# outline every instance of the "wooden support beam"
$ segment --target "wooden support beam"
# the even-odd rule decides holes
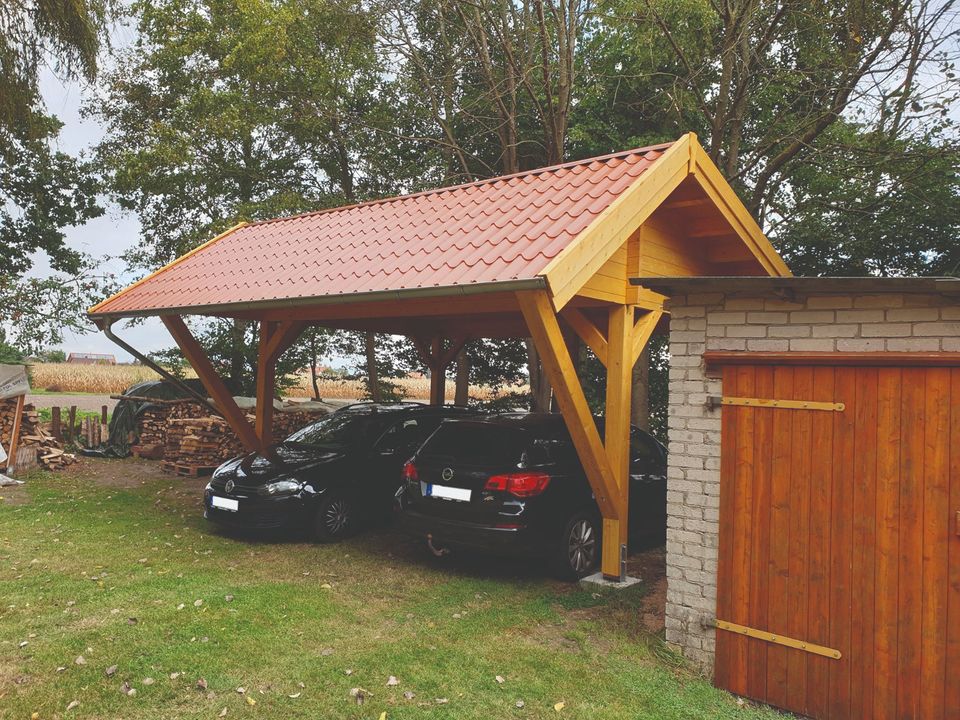
[[[270,333],[270,337],[265,350],[268,358],[275,363],[283,353],[286,350],[295,342],[303,331],[305,323],[297,321],[288,321],[278,322],[264,321],[274,326],[274,331]]]
[[[445,400],[445,373],[441,363],[442,359],[442,337],[437,336],[432,339],[430,349],[431,370],[430,377],[431,388],[430,391],[430,405],[443,405]]]
[[[618,489],[615,478],[568,351],[552,304],[545,291],[517,292],[517,299],[531,335],[552,386],[564,420],[604,518],[619,519],[619,510],[615,501]]]
[[[633,358],[633,307],[621,305],[610,309],[608,316],[608,353],[604,433],[604,447],[616,484],[615,502],[617,506],[618,518],[604,517],[601,571],[606,578],[622,580],[624,575],[621,559],[627,545],[629,492],[629,450],[631,393]]]
[[[279,353],[275,352],[280,331],[278,323],[270,321],[262,321],[260,327],[256,385],[255,430],[259,443],[259,450],[262,452],[271,446],[273,441],[273,403],[275,391],[275,377],[276,359]]]
[[[16,470],[16,457],[18,449],[23,409],[25,401],[25,395],[22,394],[17,396],[15,413],[11,433],[11,438],[8,450],[8,457],[5,467],[10,473]]]
[[[193,336],[180,316],[172,315],[163,315],[161,319],[175,341],[196,372],[203,385],[227,421],[247,450],[254,451],[259,448],[259,441],[253,426],[247,421],[244,413],[239,407],[223,381],[216,372],[201,346]]]
[[[590,348],[601,363],[606,367],[607,361],[607,339],[597,326],[578,309],[568,306],[562,311],[562,317],[586,345]]]
[[[663,310],[652,310],[640,318],[633,326],[632,335],[631,368],[634,365],[648,343],[660,320],[663,315]]]

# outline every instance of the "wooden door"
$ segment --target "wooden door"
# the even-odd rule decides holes
[[[940,367],[775,366],[743,365],[723,369],[723,397],[811,400],[845,404],[842,411],[723,406],[717,621],[743,627],[717,630],[715,683],[730,691],[815,718],[921,718],[925,720],[960,719],[960,368]],[[810,643],[839,652],[840,658],[810,652]],[[782,643],[794,640],[807,644],[807,650]],[[751,637],[743,633],[775,635],[774,640]]]

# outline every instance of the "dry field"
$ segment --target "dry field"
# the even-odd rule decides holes
[[[148,368],[136,365],[79,365],[63,363],[42,363],[31,366],[33,388],[51,392],[113,394],[120,393],[133,384],[146,380],[158,379],[158,375]],[[344,380],[328,377],[319,379],[320,396],[325,399],[352,399],[360,397],[363,393],[362,383],[355,380]],[[425,378],[402,378],[392,381],[401,387],[409,399],[427,399],[429,395],[429,380]],[[298,375],[298,384],[285,392],[288,397],[312,397],[312,387],[309,372]],[[490,397],[489,388],[472,386],[470,392],[472,398],[485,399]],[[447,398],[453,400],[454,384],[448,380],[446,390]],[[525,387],[512,388],[519,392],[526,391]]]

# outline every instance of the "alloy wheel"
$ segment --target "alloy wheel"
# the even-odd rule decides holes
[[[592,523],[586,519],[582,519],[575,522],[571,528],[568,540],[568,557],[571,569],[579,574],[583,573],[593,566],[596,558],[597,540],[595,529]]]
[[[340,497],[330,502],[325,510],[323,519],[327,530],[331,536],[337,535],[344,531],[349,522],[350,516],[350,512],[349,503]]]

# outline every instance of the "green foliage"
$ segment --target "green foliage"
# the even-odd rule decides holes
[[[0,336],[0,364],[23,364],[25,361],[25,355],[15,347],[9,344]]]
[[[39,354],[42,362],[51,363],[62,363],[66,362],[66,354],[63,350],[57,349],[48,349]]]
[[[359,5],[308,0],[191,3],[169,0],[134,3],[130,10],[139,32],[134,46],[120,53],[115,68],[106,74],[102,95],[87,110],[106,125],[107,137],[97,150],[112,190],[122,206],[135,211],[141,220],[145,242],[127,255],[132,266],[151,269],[174,258],[240,220],[256,220],[344,204],[363,194],[385,191],[377,176],[363,174],[364,159],[381,147],[367,128],[390,98],[379,90],[373,28]]]
[[[772,236],[793,270],[812,275],[952,275],[960,271],[960,147],[939,146],[920,140],[895,141],[848,124],[839,124],[828,133],[828,144],[793,174],[789,185],[780,187],[776,199],[786,216],[774,226]]]
[[[94,80],[97,68],[97,53],[110,9],[110,2],[78,0],[46,0],[42,2],[0,2],[0,128],[18,128],[29,136],[36,125],[42,133],[46,118],[35,110],[40,103],[39,78],[41,67],[52,66],[62,77]]]

